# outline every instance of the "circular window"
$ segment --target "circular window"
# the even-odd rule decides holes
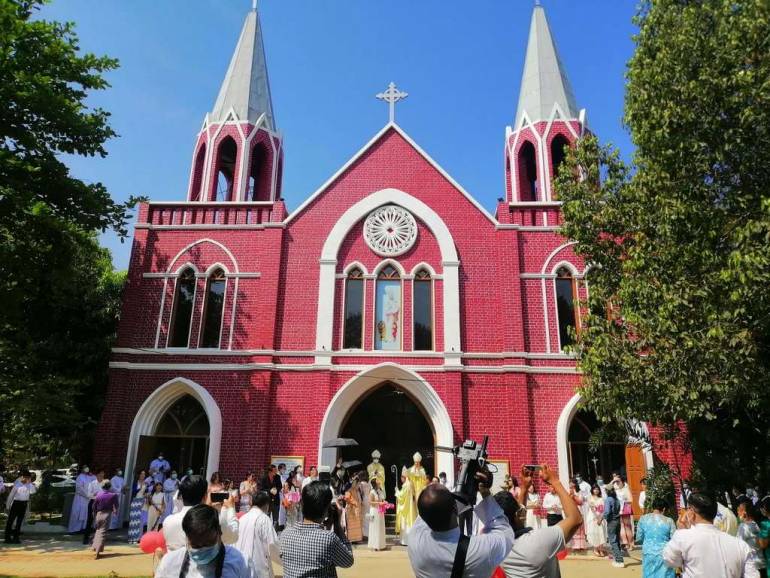
[[[417,226],[414,218],[407,210],[395,205],[387,205],[377,209],[368,216],[364,224],[364,237],[367,244],[376,254],[383,256],[397,256],[403,254],[411,248],[416,240],[417,234]]]

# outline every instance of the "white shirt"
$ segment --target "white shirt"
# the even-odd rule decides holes
[[[514,543],[514,533],[502,510],[492,496],[488,496],[476,506],[475,513],[484,525],[484,533],[472,536],[468,546],[464,578],[489,578],[495,569],[505,558]],[[408,535],[408,554],[412,568],[417,578],[445,578],[450,576],[460,534],[460,528],[435,533],[419,516]]]
[[[96,496],[101,490],[101,486],[102,482],[95,478],[91,481],[90,481],[86,487],[87,499],[93,500]]]
[[[182,528],[182,521],[185,515],[193,506],[184,506],[177,512],[170,515],[164,520],[162,530],[166,543],[167,549],[170,551],[185,548],[187,543],[186,536]],[[238,537],[238,521],[235,515],[234,508],[222,508],[220,515],[220,524],[222,532],[222,541],[226,544],[231,544],[235,543]]]
[[[304,490],[304,487],[312,482],[317,481],[318,481],[318,477],[317,476],[313,477],[309,476],[306,476],[303,480],[301,486]]]
[[[31,495],[35,493],[36,491],[34,484],[30,483],[24,484],[20,483],[16,483],[11,490],[7,499],[7,508],[9,511],[14,501],[19,501],[28,502]]]
[[[642,511],[644,511],[646,498],[646,492],[645,490],[641,490],[639,494],[638,500],[638,504]]]
[[[663,551],[663,557],[667,566],[674,568],[679,567],[683,568],[683,578],[759,578],[759,574],[750,556],[750,549],[746,543],[718,530],[713,524],[697,524],[689,529],[677,530]]]
[[[250,578],[249,570],[241,553],[231,546],[227,546],[223,565],[222,578]],[[154,578],[179,578],[180,572],[187,549],[178,549],[163,556],[155,572]],[[215,561],[203,566],[197,566],[194,561],[190,560],[188,569],[187,578],[213,578],[215,574]]]
[[[560,526],[556,525],[528,532],[518,537],[506,559],[502,562],[501,566],[507,577],[526,578],[560,578],[558,559],[555,555],[565,547],[564,534]]]
[[[271,559],[280,562],[280,544],[271,519],[264,511],[257,507],[253,507],[239,519],[239,537],[234,547],[243,554],[251,573],[251,578],[274,578]]]
[[[548,514],[554,514],[561,515],[563,508],[559,496],[548,491],[543,498],[542,506]]]

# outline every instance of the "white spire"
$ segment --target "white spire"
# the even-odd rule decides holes
[[[266,114],[266,127],[275,132],[273,111],[261,28],[256,8],[256,0],[253,5],[253,9],[247,16],[221,88],[212,112],[212,121],[223,121],[232,107],[240,120],[255,123],[262,114]]]
[[[565,72],[549,27],[543,7],[538,2],[533,11],[516,118],[515,129],[520,126],[522,116],[525,110],[531,122],[550,119],[554,104],[557,103],[567,118],[578,118],[579,112],[571,86]]]

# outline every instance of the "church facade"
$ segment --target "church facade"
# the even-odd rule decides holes
[[[505,195],[490,214],[392,120],[300,206],[289,212],[282,199],[283,137],[275,124],[260,23],[256,11],[249,12],[214,109],[206,116],[194,148],[186,199],[142,204],[138,214],[117,343],[113,351],[107,402],[99,428],[96,461],[133,473],[161,449],[176,470],[190,467],[203,474],[219,471],[235,479],[275,461],[333,465],[339,450],[322,446],[331,438],[354,437],[360,446],[340,450],[342,457],[368,462],[370,451],[380,449],[386,470],[410,465],[413,450],[421,451],[428,474],[455,476],[453,456],[436,448],[490,435],[490,459],[515,474],[522,463],[556,464],[563,479],[579,470],[588,476],[620,469],[632,478],[651,464],[652,454],[622,438],[593,453],[587,446],[593,418],[579,408],[579,375],[574,357],[564,351],[582,322],[579,302],[590,290],[590,269],[558,230],[563,218],[551,182],[566,151],[587,131],[585,114],[577,105],[541,6],[534,8],[516,119],[505,131]],[[392,102],[402,96],[393,86],[381,98]]]

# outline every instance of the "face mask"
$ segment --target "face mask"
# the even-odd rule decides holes
[[[88,473],[90,472],[90,468],[86,467],[84,467],[83,470],[84,473]]]
[[[207,565],[215,559],[219,551],[219,543],[212,546],[198,549],[188,548],[188,552],[191,560],[195,562],[199,566]]]
[[[192,469],[188,469],[187,471],[187,475],[193,475],[193,471]]]
[[[178,476],[176,473],[172,473],[171,478],[174,480],[176,480]]]
[[[124,474],[123,473],[122,470],[118,470],[117,472],[117,476],[120,477]]]
[[[157,459],[162,461],[163,459],[163,455],[159,455],[158,457],[159,458]]]
[[[379,458],[373,458],[373,463],[377,464],[378,462],[379,464]]]

